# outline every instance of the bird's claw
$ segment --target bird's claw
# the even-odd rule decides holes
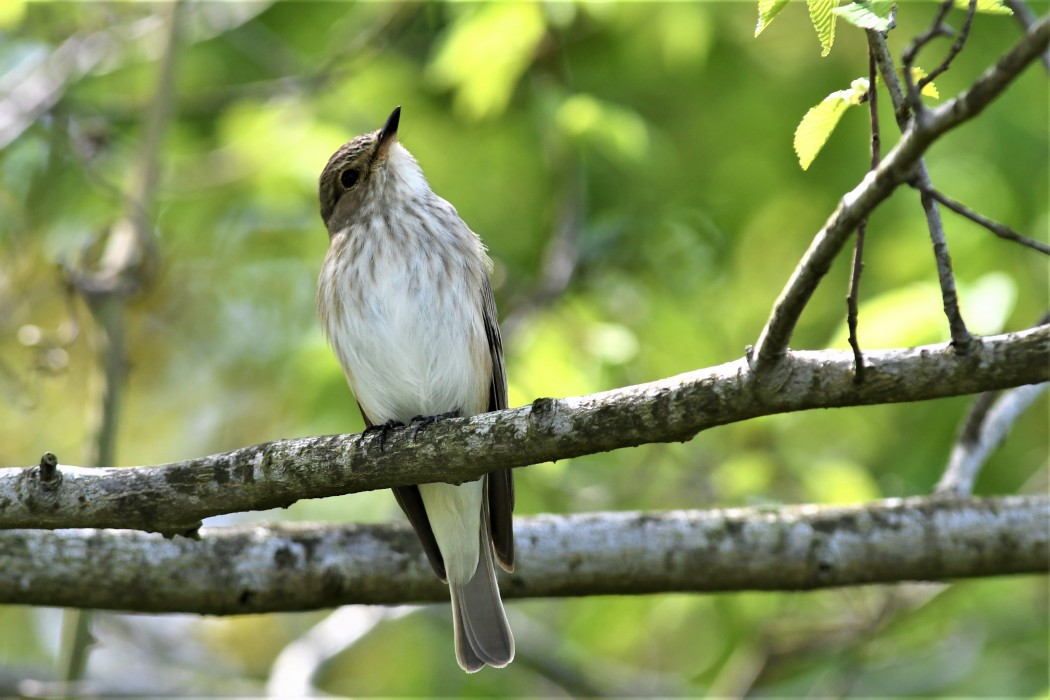
[[[413,437],[413,441],[423,429],[439,421],[451,418],[459,417],[459,411],[450,411],[442,414],[426,416],[419,415],[412,418],[410,425],[414,426]]]
[[[405,427],[404,424],[396,420],[391,419],[379,425],[370,425],[365,428],[364,435],[379,434],[379,447],[381,453],[385,452],[385,441],[391,429]]]

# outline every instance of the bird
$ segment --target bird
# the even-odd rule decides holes
[[[507,384],[502,342],[490,276],[492,264],[481,238],[468,227],[451,204],[433,192],[418,162],[398,140],[401,106],[396,107],[380,129],[359,136],[344,144],[330,157],[319,178],[320,213],[329,235],[329,245],[318,279],[317,300],[319,320],[357,402],[367,430],[384,430],[395,425],[423,425],[445,416],[466,417],[507,407]],[[512,517],[514,494],[512,471],[504,468],[463,484],[435,483],[394,487],[394,496],[418,536],[432,569],[449,587],[453,614],[455,651],[459,665],[470,674],[487,665],[502,669],[514,659],[515,647],[496,579],[496,564],[510,573],[514,568]]]

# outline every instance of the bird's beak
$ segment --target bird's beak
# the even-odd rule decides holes
[[[401,107],[397,106],[392,112],[379,132],[378,141],[378,155],[384,155],[387,150],[397,139],[397,129],[398,129]]]

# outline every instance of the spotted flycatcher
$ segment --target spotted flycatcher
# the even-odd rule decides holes
[[[398,142],[399,106],[378,131],[361,135],[339,148],[324,167],[319,184],[320,211],[331,240],[318,283],[319,318],[369,427],[409,423],[418,418],[452,414],[464,417],[507,407],[506,377],[494,298],[488,275],[492,265],[478,236],[467,227],[452,205],[432,192],[415,158]],[[514,644],[497,586],[494,560],[509,572],[513,569],[512,511],[514,496],[511,470],[501,470],[462,485],[435,483],[394,488],[394,495],[418,535],[432,568],[450,587],[458,663],[469,673],[487,665],[504,667],[514,658]]]

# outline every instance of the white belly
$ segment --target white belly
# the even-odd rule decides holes
[[[404,264],[400,256],[378,255],[373,274],[343,275],[330,279],[320,292],[340,296],[342,314],[331,318],[327,329],[333,346],[357,400],[370,419],[377,424],[392,420],[408,423],[415,416],[431,416],[453,411],[468,416],[487,410],[491,366],[477,289],[456,290],[455,295],[443,270],[427,264]],[[366,294],[355,285],[369,285]]]

